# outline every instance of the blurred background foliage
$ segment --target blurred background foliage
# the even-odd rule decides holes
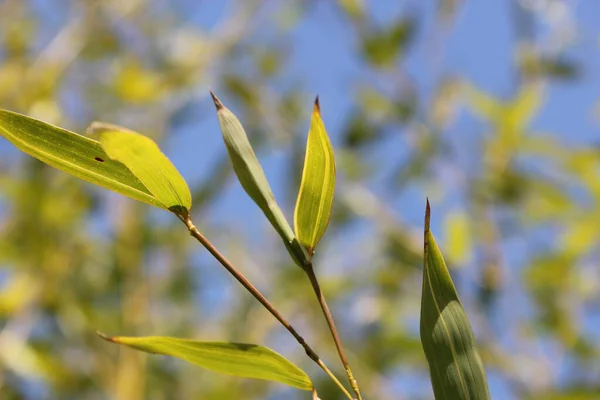
[[[316,257],[316,265],[364,394],[373,399],[431,399],[432,395],[418,333],[422,261],[422,223],[425,195],[432,200],[434,227],[479,340],[494,399],[600,399],[600,233],[600,153],[597,139],[600,110],[600,3],[575,0],[408,0],[396,2],[349,0],[278,1],[106,0],[0,0],[0,106],[82,133],[93,119],[121,124],[161,140],[162,146],[192,186],[195,224],[292,320],[332,367],[338,361],[321,315],[301,271],[292,264],[276,235],[233,178],[207,90],[212,87],[244,122],[284,210],[291,216],[300,177],[312,99],[319,93],[324,117],[336,151],[339,178],[331,225]],[[94,330],[126,335],[163,335],[267,344],[306,369],[315,380],[322,399],[340,399],[339,393],[280,326],[211,259],[170,215],[83,183],[25,156],[2,139],[0,143],[0,399],[288,399],[308,396],[280,385],[213,374],[175,360],[149,356],[100,341]]]

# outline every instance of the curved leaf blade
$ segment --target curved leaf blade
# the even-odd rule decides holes
[[[300,267],[304,267],[307,256],[305,252],[298,242],[291,227],[276,200],[263,170],[257,158],[241,123],[234,113],[224,106],[211,90],[211,95],[216,108],[224,142],[235,173],[242,187],[249,196],[258,206],[282,239],[291,257]]]
[[[172,163],[162,152],[156,143],[150,138],[124,128],[109,124],[99,123],[94,123],[91,128],[92,131],[100,133],[100,144],[110,158],[124,164],[145,186],[161,204],[162,208],[187,216],[192,205],[191,195],[188,185]]]
[[[140,201],[156,206],[161,207],[161,203],[154,196],[126,166],[119,162],[111,159],[102,148],[98,142],[78,134],[17,113],[5,110],[0,110],[0,134],[22,151],[27,154],[51,166],[84,180]]]
[[[279,382],[303,390],[313,390],[312,382],[306,373],[278,353],[266,347],[250,344],[223,342],[209,342],[167,337],[107,337],[99,333],[102,338],[113,343],[122,344],[143,352],[166,355],[182,359],[199,366],[212,371],[241,377],[267,380]]]
[[[333,150],[323,122],[321,118],[319,102],[316,98],[307,143],[304,167],[295,212],[294,225],[297,238],[307,249],[310,255],[314,249],[324,234],[329,222],[334,195],[336,174]]]
[[[421,310],[420,333],[422,345],[429,365],[431,380],[436,400],[480,400],[491,399],[482,362],[477,351],[475,340],[470,323],[459,299],[448,270],[430,229],[430,206],[427,200],[425,224],[424,267]]]

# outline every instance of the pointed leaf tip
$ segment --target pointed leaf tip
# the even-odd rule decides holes
[[[430,228],[430,205],[427,198],[426,205],[424,247],[424,266],[421,305],[420,332],[422,346],[429,366],[431,382],[436,400],[465,400],[474,399],[489,400],[490,396],[483,364],[477,350],[477,346],[469,320],[461,303],[444,260]]]
[[[430,229],[430,219],[431,213],[430,204],[427,196],[426,201],[425,220],[425,232],[427,233]]]
[[[263,379],[282,383],[303,390],[311,391],[315,388],[307,374],[280,354],[266,347],[251,344],[224,342],[211,342],[182,339],[170,337],[119,337],[106,338],[111,342],[126,346],[146,353],[164,355],[178,358],[212,371],[246,378]]]
[[[316,113],[320,114],[320,109],[319,96],[317,95],[314,102],[314,106],[313,111]]]
[[[330,219],[335,187],[335,163],[333,150],[322,119],[320,113],[319,99],[317,95],[315,100],[313,113],[307,141],[305,159],[300,188],[296,205],[294,223],[296,236],[301,244],[305,247],[309,254],[312,254],[316,246],[324,234]]]
[[[113,337],[109,337],[109,336],[100,331],[96,331],[96,334],[101,338],[106,341],[114,343],[116,343]]]
[[[256,156],[245,131],[240,121],[231,110],[222,105],[216,96],[211,92],[217,108],[217,114],[224,142],[235,173],[242,187],[249,196],[258,206],[282,239],[286,248],[295,262],[302,267],[307,259],[304,249],[298,244],[293,231],[286,219],[275,198],[265,174]]]
[[[210,90],[210,94],[212,98],[217,111],[222,109],[224,107],[222,103],[215,94],[212,90]]]

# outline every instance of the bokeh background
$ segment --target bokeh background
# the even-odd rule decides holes
[[[316,255],[316,268],[342,333],[353,368],[367,399],[429,399],[433,397],[418,333],[422,262],[422,225],[426,195],[432,201],[434,230],[475,330],[494,399],[600,399],[600,147],[600,2],[579,0],[411,0],[391,1],[329,0],[297,1],[101,0],[0,0],[0,105],[81,133],[94,119],[120,124],[156,138],[193,189],[195,223],[287,316],[340,377],[344,375],[317,304],[301,271],[290,261],[276,234],[236,181],[229,164],[208,90],[213,89],[244,122],[282,207],[291,219],[300,177],[312,101],[319,94],[324,119],[336,151],[338,179],[333,219]],[[25,156],[3,139],[0,143],[0,399],[306,399],[311,395],[270,383],[218,375],[176,360],[142,354],[101,341],[94,331],[127,335],[164,335],[265,344],[284,354],[311,374],[323,399],[340,399],[339,393],[287,333],[187,234],[185,227],[171,215],[84,183]]]

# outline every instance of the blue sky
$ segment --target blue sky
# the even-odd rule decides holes
[[[392,22],[400,13],[413,12],[420,15],[421,24],[416,42],[412,45],[404,64],[424,100],[428,99],[442,73],[458,75],[495,96],[507,99],[513,96],[517,90],[515,62],[515,51],[517,39],[509,2],[504,0],[465,1],[453,25],[436,38],[433,33],[435,2],[369,2],[370,10],[381,23]],[[357,79],[369,76],[359,55],[352,30],[330,4],[321,4],[292,32],[294,51],[284,73],[292,78],[296,75],[304,78],[306,92],[320,95],[325,123],[334,143],[339,143],[339,133],[346,114],[350,109],[353,84]],[[536,118],[531,122],[532,130],[554,135],[570,146],[588,145],[597,141],[598,127],[591,115],[593,104],[599,100],[600,74],[595,73],[600,68],[600,27],[597,23],[600,10],[600,2],[571,2],[578,34],[575,44],[565,53],[566,57],[585,66],[579,81],[564,83],[552,83],[547,87],[546,100]],[[215,211],[235,225],[248,231],[250,237],[263,224],[262,218],[237,185],[233,185]],[[424,192],[416,186],[413,190],[407,190],[398,198],[385,198],[405,220],[419,228],[422,223]],[[454,145],[464,147],[467,154],[477,148],[472,142],[473,134],[485,131],[484,123],[463,110],[450,132],[453,136]],[[261,154],[262,160],[279,199],[285,198],[281,183],[285,178],[286,152],[280,151],[273,154]],[[386,143],[380,157],[396,163],[408,155],[400,135]],[[522,242],[515,241],[504,244],[507,265],[517,269],[525,259],[526,250]],[[503,378],[492,372],[490,382],[493,398],[509,400],[515,398]],[[456,206],[456,199],[436,205],[433,229],[439,233],[444,214]],[[514,299],[503,302],[497,318],[501,322],[524,298],[516,289]],[[216,119],[204,121],[198,131],[213,133],[218,131]],[[538,23],[535,33],[543,38],[547,33],[547,27]],[[196,21],[204,26],[210,26],[212,22],[207,14]],[[417,386],[423,383],[406,376],[401,382]],[[375,192],[385,197],[386,191],[384,185],[372,187]],[[211,153],[221,143],[206,143],[207,153]],[[287,201],[283,206],[289,213],[293,204]],[[541,351],[549,351],[551,344],[542,344]],[[201,106],[212,107],[207,97]],[[506,344],[511,347],[511,337],[504,337]],[[308,128],[308,115],[305,123]]]
[[[424,101],[430,98],[440,76],[447,73],[463,77],[483,90],[500,97],[510,98],[516,91],[515,49],[517,41],[510,2],[506,0],[464,1],[453,24],[441,32],[435,30],[435,1],[367,1],[370,11],[381,24],[389,23],[403,13],[411,12],[419,15],[421,23],[417,37],[403,63]],[[359,79],[373,79],[375,84],[381,85],[382,81],[368,74],[360,57],[354,33],[349,24],[339,14],[331,2],[319,1],[317,5],[291,33],[292,52],[283,72],[291,80],[302,79],[309,103],[316,94],[320,96],[324,119],[334,144],[339,143],[342,124],[352,105],[353,85]],[[565,1],[574,16],[579,37],[566,53],[567,57],[585,66],[580,79],[574,82],[549,84],[546,101],[532,124],[533,130],[555,135],[570,146],[597,144],[598,124],[591,116],[592,105],[600,100],[600,8],[599,1]],[[189,181],[201,181],[209,167],[224,150],[216,117],[203,118],[177,127],[179,135],[165,144],[165,150]],[[264,219],[239,186],[232,180],[223,199],[211,207],[210,219],[239,229],[248,237],[260,237],[267,229]],[[229,10],[228,2],[181,0],[169,2],[157,0],[158,8],[168,6],[180,11],[183,20],[208,30],[217,25]],[[423,188],[415,186],[398,197],[390,197],[383,182],[376,182],[371,188],[398,212],[404,220],[417,227],[422,225],[424,196]],[[261,160],[281,205],[290,218],[294,199],[287,198],[284,188],[289,151],[284,148],[261,152]],[[486,130],[483,123],[463,110],[451,130],[453,145],[466,147],[466,154],[475,150],[472,141],[474,133]],[[382,168],[388,168],[409,155],[399,133],[385,143],[379,156]],[[46,2],[37,0],[38,9],[47,21],[49,33],[59,28],[70,17],[51,12],[53,6],[67,3],[60,0]],[[226,297],[231,295],[231,282],[227,276],[219,275],[206,296]],[[452,198],[436,206],[433,230],[439,232],[445,215],[461,200]],[[491,375],[493,398],[512,400],[502,380]],[[207,88],[198,88],[206,93],[194,106],[201,108],[200,115],[214,109]],[[506,246],[507,254],[521,254],[522,244],[509,242]],[[506,262],[510,265],[518,265],[522,260],[509,256]],[[546,32],[546,27],[540,23],[535,32],[543,36]],[[7,143],[0,143],[0,155],[6,151]],[[304,123],[308,130],[308,114]],[[202,217],[195,223],[200,226]]]

